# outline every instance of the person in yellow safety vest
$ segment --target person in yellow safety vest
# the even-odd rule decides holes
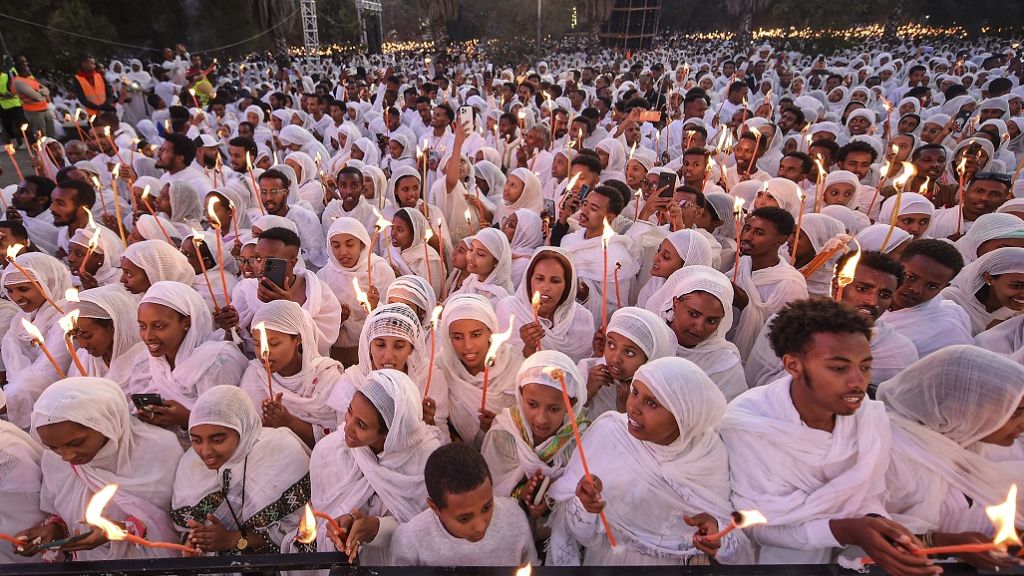
[[[0,70],[0,121],[4,132],[12,143],[19,147],[22,139],[20,127],[25,121],[21,100],[13,93],[13,79],[16,75],[11,65],[12,63],[8,55],[3,55],[3,66]]]
[[[54,137],[54,118],[49,109],[50,91],[38,81],[32,74],[26,57],[18,54],[15,58],[15,68],[17,75],[13,81],[13,90],[22,102],[22,107],[29,126],[27,132],[30,143],[35,144],[38,134]]]
[[[87,55],[81,59],[79,71],[75,74],[72,86],[75,96],[83,106],[90,117],[101,111],[117,112],[113,104],[114,98],[114,93],[102,75],[96,71],[96,63],[94,58]]]

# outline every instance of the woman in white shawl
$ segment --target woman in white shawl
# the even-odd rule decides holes
[[[878,223],[887,225],[892,221],[893,211],[898,210],[896,214],[896,227],[909,233],[915,238],[929,237],[928,233],[935,211],[933,203],[925,196],[912,192],[903,192],[899,197],[899,205],[897,209],[895,196],[885,199],[880,208],[877,220]]]
[[[530,169],[520,167],[513,170],[508,176],[502,190],[502,201],[493,222],[500,225],[505,218],[521,209],[526,209],[539,215],[543,209],[542,182]]]
[[[803,216],[799,242],[795,240],[797,253],[795,257],[795,265],[806,279],[807,290],[810,295],[827,297],[831,296],[832,280],[835,273],[835,263],[846,251],[839,250],[826,260],[811,266],[812,261],[818,256],[831,251],[843,242],[851,243],[852,237],[845,233],[845,228],[841,222],[824,214],[810,213]],[[792,245],[784,257],[791,257]]]
[[[203,392],[217,384],[226,383],[237,385],[247,364],[246,359],[232,342],[215,338],[211,314],[204,301],[191,287],[176,282],[163,281],[152,284],[138,307],[138,321],[141,338],[149,352],[149,380],[140,383],[135,393],[156,393],[161,395],[163,405],[145,406],[138,414],[145,421],[174,429],[185,426],[196,400]]]
[[[417,275],[427,279],[435,293],[439,293],[444,282],[441,258],[436,250],[425,242],[425,232],[431,228],[425,217],[417,208],[400,208],[392,219],[390,256],[389,261],[397,269],[398,275]]]
[[[285,157],[284,162],[291,167],[296,177],[296,183],[298,187],[300,199],[309,204],[318,216],[325,210],[324,187],[319,180],[322,163],[327,161],[327,157],[321,157],[319,163],[305,152],[297,151],[289,154]]]
[[[319,156],[322,162],[326,162],[331,156],[323,145],[307,130],[301,126],[293,125],[287,125],[282,128],[278,135],[278,139],[284,147],[292,151],[301,151],[308,155],[309,158],[314,159]]]
[[[982,445],[1012,446],[1020,433],[1024,416],[1024,367],[1008,358],[974,346],[958,345],[938,351],[910,366],[896,377],[880,384],[877,399],[885,404],[892,430],[892,455],[886,476],[887,494],[886,509],[895,519],[917,534],[929,534],[935,546],[992,541],[995,530],[984,509],[1004,501],[1012,483],[1018,482],[1024,470],[1022,462],[994,462],[981,454]],[[969,562],[992,568],[999,563],[991,556],[985,554],[966,557]],[[1018,496],[1015,526],[1024,525],[1023,500]]]
[[[510,245],[507,236],[497,228],[485,228],[477,233],[467,254],[467,271],[471,274],[463,283],[460,289],[452,294],[477,294],[483,296],[494,306],[500,301],[510,295],[513,291],[511,279],[512,257]]]
[[[268,360],[272,383],[267,382],[268,375],[263,359],[258,357],[250,360],[241,378],[241,386],[262,413],[263,426],[290,429],[310,447],[335,428],[336,420],[335,412],[327,403],[335,385],[341,378],[343,369],[340,363],[328,357],[321,356],[317,348],[312,320],[308,313],[294,301],[278,300],[267,303],[256,311],[251,323],[254,334],[260,328],[264,329],[268,344]]]
[[[577,362],[591,355],[594,326],[592,315],[588,309],[576,301],[577,281],[576,272],[568,255],[563,249],[555,247],[545,247],[537,250],[529,262],[524,280],[520,283],[515,293],[499,301],[494,308],[501,331],[512,329],[508,345],[521,352],[524,357],[529,357],[539,349],[558,350]],[[539,293],[540,299],[535,322],[532,303],[533,293]]]
[[[342,535],[328,534],[328,527],[321,521],[318,530],[317,549],[332,552],[337,544],[345,544],[339,548],[354,558],[358,553],[361,565],[385,565],[389,557],[390,536],[400,523],[407,522],[428,506],[423,472],[427,457],[441,445],[436,430],[424,423],[419,390],[407,375],[395,370],[386,369],[368,372],[360,381],[345,415],[344,433],[333,433],[316,446],[309,466],[313,478],[311,500],[313,507],[335,518],[346,533]]]
[[[78,228],[69,241],[68,250],[68,265],[79,286],[83,289],[93,288],[118,283],[121,275],[120,262],[125,248],[117,233],[104,226],[98,226],[94,228]],[[89,245],[97,234],[95,244],[90,255]]]
[[[365,137],[361,137],[354,143],[350,153],[352,159],[361,160],[365,164],[370,165],[379,166],[381,162],[380,155],[380,148],[369,138]]]
[[[79,347],[78,354],[87,373],[79,374],[77,366],[73,364],[68,372],[69,376],[85,376],[105,378],[119,384],[126,396],[132,393],[136,382],[145,381],[148,374],[148,355],[146,346],[140,339],[137,317],[138,302],[119,286],[104,286],[79,292],[80,303],[78,307],[79,314],[74,335]]]
[[[603,169],[600,175],[600,181],[604,181],[613,179],[626,182],[625,167],[627,159],[627,155],[623,143],[614,138],[609,137],[602,140],[597,145],[596,150],[601,160]]]
[[[493,338],[500,338],[498,322],[490,303],[480,295],[466,294],[450,297],[446,303],[437,337],[436,362],[439,371],[433,376],[444,378],[449,392],[451,426],[463,441],[479,447],[497,412],[514,404],[515,375],[522,360],[521,352],[505,342],[498,347],[494,360],[488,371],[488,387],[483,390],[486,355]]]
[[[890,226],[884,223],[878,223],[865,228],[856,235],[856,239],[862,250],[867,251],[879,251],[898,259],[903,250],[914,238],[912,234],[898,227],[893,227],[891,236],[889,232]],[[883,248],[882,243],[888,241]]]
[[[694,229],[685,229],[670,233],[661,243],[655,255],[651,269],[651,277],[641,290],[636,301],[637,307],[644,308],[652,295],[665,284],[666,279],[680,269],[687,266],[712,266],[712,249],[708,240]]]
[[[543,222],[539,213],[521,207],[508,215],[500,224],[501,229],[509,240],[512,257],[511,282],[513,286],[518,286],[524,277],[529,263],[536,249],[544,244]]]
[[[0,532],[7,534],[14,534],[28,526],[39,525],[45,521],[46,515],[40,508],[40,493],[43,480],[40,466],[43,450],[39,442],[13,424],[0,420],[0,460],[5,472],[0,478],[0,498],[4,503],[4,512],[0,517]],[[0,547],[0,564],[33,562],[34,560],[15,554],[12,547],[5,545]],[[0,392],[0,409],[4,406],[3,392]]]
[[[310,495],[309,450],[290,430],[262,427],[259,414],[244,391],[234,385],[217,385],[204,392],[196,402],[188,424],[193,446],[179,460],[174,478],[174,491],[170,516],[179,532],[188,532],[188,543],[205,553],[228,554],[277,553],[282,550],[312,552],[314,547],[294,544],[294,532]]]
[[[734,531],[721,540],[721,548],[702,537],[728,524],[732,507],[729,498],[729,467],[727,450],[714,428],[724,414],[727,402],[718,388],[695,364],[681,358],[662,358],[644,365],[634,376],[625,414],[608,412],[593,422],[583,440],[593,484],[585,478],[578,452],[574,455],[562,476],[553,484],[548,496],[556,502],[547,559],[548,565],[675,565],[708,564],[708,553],[721,562],[741,562],[747,559],[748,544],[741,531]],[[619,548],[612,548],[595,512],[602,509]],[[644,498],[632,497],[642,489]]]
[[[957,303],[966,311],[971,321],[972,334],[976,335],[1018,315],[1024,310],[1024,248],[1007,247],[998,249],[983,256],[961,270],[950,286],[942,291],[941,296]]]
[[[155,283],[165,281],[180,283],[191,287],[195,280],[195,273],[187,257],[163,240],[146,240],[130,245],[124,252],[121,259],[121,282],[127,291],[140,298]]]
[[[216,231],[209,233],[194,230],[193,232],[185,236],[181,244],[181,251],[189,261],[195,275],[192,288],[203,298],[212,314],[227,304],[227,298],[225,288],[228,296],[232,293],[238,281],[237,275],[226,270],[226,262],[217,261],[216,240],[210,236]],[[229,251],[222,249],[221,255],[226,259],[232,257]],[[225,270],[222,283],[221,272],[223,267]]]
[[[182,237],[200,226],[205,210],[201,202],[206,193],[196,190],[192,181],[182,180],[165,183],[155,201],[154,207],[158,213],[166,214],[174,227],[174,231],[167,229],[167,233],[173,237]]]
[[[969,264],[985,254],[1002,247],[1015,247],[1024,248],[1024,220],[1012,214],[993,213],[980,216],[966,233],[954,243],[964,259],[965,264]]]
[[[866,214],[857,211],[863,189],[856,174],[845,170],[836,170],[828,174],[824,183],[823,197],[821,203],[822,210],[825,206],[836,205],[844,206],[852,211],[859,222],[859,227],[864,228],[872,223]]]
[[[687,359],[701,368],[720,389],[727,399],[731,400],[747,389],[746,380],[737,347],[725,338],[733,323],[733,295],[732,284],[724,274],[707,266],[688,266],[672,274],[665,283],[648,301],[647,308],[665,320],[676,336],[677,347],[675,355]]]
[[[68,378],[53,384],[40,397],[33,410],[31,419],[33,432],[49,450],[43,452],[41,466],[43,483],[40,494],[41,510],[57,517],[18,534],[30,542],[38,538],[40,544],[68,537],[78,528],[84,511],[94,494],[108,485],[117,485],[117,491],[102,513],[105,518],[123,525],[130,532],[154,542],[178,542],[168,511],[171,503],[174,465],[181,452],[173,434],[132,418],[122,390],[116,383],[102,378]],[[164,549],[137,546],[125,540],[109,542],[102,530],[94,529],[90,537],[62,549],[73,552],[76,560],[91,561],[169,557],[175,554]],[[31,544],[25,547],[23,555],[33,555],[39,551]]]
[[[413,143],[408,142],[408,138],[405,134],[399,133],[392,133],[389,137],[386,155],[381,161],[380,166],[388,173],[394,175],[398,169],[403,167],[410,168],[417,171],[418,158],[414,154]]]
[[[371,239],[365,227],[354,218],[342,217],[332,222],[327,234],[330,255],[327,265],[317,272],[317,277],[328,286],[338,299],[342,307],[343,320],[338,339],[334,345],[344,357],[353,357],[359,342],[358,338],[367,314],[365,306],[358,301],[353,283],[358,283],[358,289],[365,294],[371,303],[379,301],[395,278],[395,273],[385,259],[373,253],[370,248]],[[367,273],[373,274],[373,282],[367,282]]]
[[[545,350],[535,354],[522,363],[517,375],[515,390],[516,403],[499,414],[484,439],[481,451],[490,469],[495,494],[504,497],[511,496],[525,505],[534,524],[534,540],[546,541],[548,531],[544,524],[550,511],[546,498],[534,506],[535,495],[544,479],[558,480],[575,449],[575,439],[563,397],[561,383],[552,373],[553,369],[561,370],[579,430],[584,433],[589,423],[586,414],[587,395],[586,382],[571,359],[564,354],[554,350]]]
[[[71,277],[66,265],[51,256],[40,253],[24,253],[16,257],[15,261],[24,273],[12,264],[7,265],[0,280],[9,300],[14,302],[21,310],[13,316],[0,344],[7,381],[5,387],[8,420],[23,429],[28,429],[32,407],[43,390],[61,377],[23,326],[23,322],[31,322],[42,334],[46,345],[62,371],[67,372],[71,359],[64,342],[64,331],[57,320],[70,309],[64,298],[65,293],[71,286]]]

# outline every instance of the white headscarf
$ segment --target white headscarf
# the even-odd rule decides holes
[[[175,355],[175,364],[172,370],[165,356],[149,357],[150,382],[147,391],[159,392],[164,398],[176,401],[190,409],[204,391],[221,382],[238,383],[245,366],[246,360],[232,342],[215,339],[212,317],[208,307],[196,291],[189,286],[174,281],[160,281],[150,287],[140,304],[157,304],[170,309],[190,319],[190,326]]]
[[[942,291],[941,296],[957,303],[966,311],[971,320],[972,332],[975,336],[986,329],[995,320],[1005,321],[1021,313],[1004,306],[992,312],[988,312],[984,304],[979,301],[976,294],[986,282],[982,275],[986,272],[992,276],[1010,273],[1024,273],[1024,248],[1004,247],[988,253],[966,266],[961,271],[948,287]]]
[[[827,251],[840,241],[849,238],[842,223],[835,219],[820,213],[811,213],[803,215],[802,231],[807,237],[816,255]],[[805,277],[809,294],[828,297],[831,293],[831,285],[834,274],[835,263],[846,252],[841,250],[813,272]],[[807,273],[801,268],[802,273]]]
[[[694,229],[684,229],[670,233],[665,239],[669,241],[679,258],[683,259],[683,267],[694,266],[712,266],[713,256],[711,245],[703,235]],[[652,276],[644,286],[637,298],[637,306],[645,307],[651,296],[665,284],[666,278]],[[660,250],[660,243],[657,249]]]
[[[122,255],[125,249],[117,233],[103,226],[98,226],[94,228],[79,228],[71,238],[70,242],[87,248],[94,235],[99,235],[94,252],[103,255],[103,260],[93,277],[100,286],[119,283],[121,272],[120,267]]]
[[[421,318],[424,327],[428,326],[430,314],[437,305],[437,297],[431,285],[422,277],[411,275],[406,275],[397,278],[388,288],[385,298],[385,302],[394,297],[412,303],[421,310],[417,313]]]
[[[178,542],[168,511],[171,503],[173,474],[181,449],[174,434],[130,416],[127,401],[121,389],[115,382],[101,378],[83,378],[63,379],[47,388],[36,402],[31,419],[33,432],[37,434],[40,427],[63,422],[72,422],[101,433],[108,440],[88,464],[71,466],[53,451],[44,451],[41,464],[44,484],[40,495],[42,509],[67,519],[69,525],[80,520],[91,497],[110,483],[118,485],[118,490],[103,512],[103,516],[119,523],[131,515],[139,518],[146,526],[146,538],[152,541]],[[138,547],[126,541],[113,541],[95,549],[76,553],[76,559],[102,561],[115,559],[170,556],[172,552]]]
[[[186,285],[191,287],[195,280],[195,273],[187,258],[178,250],[163,240],[147,240],[130,245],[124,252],[123,257],[144,270],[151,285],[163,281],[170,281]]]
[[[878,400],[885,404],[893,429],[892,461],[887,478],[891,493],[887,507],[897,520],[915,532],[944,529],[957,525],[957,518],[943,518],[943,501],[951,490],[974,501],[976,508],[998,504],[1004,500],[1011,484],[1024,476],[1024,464],[1017,462],[993,462],[978,453],[979,441],[1002,426],[1015,413],[1024,397],[1024,366],[998,354],[973,346],[959,345],[944,348],[913,364],[894,378],[880,384],[877,393]],[[1019,496],[1016,524],[1024,523],[1024,512],[1020,508],[1022,501]]]
[[[1024,220],[1012,214],[995,213],[981,215],[961,238],[954,243],[964,259],[966,265],[978,259],[978,251],[982,244],[990,240],[1005,238],[1024,238]]]
[[[522,167],[514,169],[507,178],[517,178],[523,185],[523,189],[519,198],[510,204],[502,202],[495,220],[498,224],[510,214],[520,209],[526,209],[538,214],[543,210],[543,204],[542,185],[540,180],[529,168]]]
[[[435,249],[427,244],[425,249],[424,235],[430,226],[425,217],[417,208],[401,208],[399,212],[405,212],[412,224],[412,243],[408,248],[402,249],[400,253],[396,254],[399,249],[394,246],[388,246],[393,253],[392,261],[397,265],[402,275],[417,275],[425,278],[429,277],[430,284],[435,293],[439,292],[444,282],[444,278],[441,278],[441,258]]]
[[[144,377],[148,367],[146,346],[140,340],[137,318],[137,302],[119,285],[100,287],[80,292],[80,318],[85,318],[111,321],[114,331],[110,363],[109,367],[102,357],[92,356],[79,348],[78,353],[83,362],[87,373],[81,376],[101,377],[118,383],[127,394],[131,381]],[[77,375],[76,367],[71,374]]]
[[[511,284],[516,287],[521,282],[536,249],[544,244],[543,223],[539,213],[521,207],[513,212],[517,219],[517,224],[510,243],[512,261]]]
[[[481,230],[474,236],[474,240],[480,242],[496,260],[494,268],[486,278],[480,278],[478,273],[470,275],[456,294],[478,294],[485,297],[493,304],[506,297],[512,293],[511,273],[512,259],[511,248],[506,235],[496,228],[486,228]]]
[[[878,223],[870,226],[859,232],[856,236],[857,241],[863,250],[868,251],[881,251],[888,254],[906,242],[913,240],[913,235],[906,231],[897,227],[893,227],[892,233],[883,251],[882,245],[888,235],[890,227],[888,223]]]

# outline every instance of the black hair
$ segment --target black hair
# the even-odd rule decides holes
[[[780,358],[787,354],[799,354],[804,352],[815,334],[821,333],[844,334],[862,334],[870,343],[871,335],[871,327],[867,319],[850,307],[827,298],[812,298],[791,302],[782,308],[769,326],[768,338],[774,352]]]
[[[428,496],[437,508],[445,508],[448,494],[463,494],[478,488],[492,478],[486,461],[478,450],[465,443],[451,443],[439,447],[428,457],[424,469],[424,478]]]
[[[595,187],[590,193],[596,193],[607,198],[609,201],[607,210],[616,216],[620,214],[624,208],[625,204],[623,201],[622,194],[615,187],[604,184]]]
[[[625,182],[617,179],[610,179],[602,182],[602,185],[611,187],[617,190],[623,202],[623,206],[627,205],[632,197],[633,192]]]
[[[752,211],[748,217],[756,217],[764,219],[772,223],[776,228],[779,234],[784,236],[788,236],[793,233],[796,224],[792,215],[786,210],[778,207],[770,206],[766,206]]]
[[[283,172],[275,168],[271,168],[261,173],[257,180],[261,182],[264,179],[277,179],[281,181],[285,187],[290,187],[291,182],[288,176]]]
[[[596,155],[578,154],[571,162],[570,167],[580,165],[587,167],[586,168],[591,172],[595,174],[600,174],[603,170],[600,159]]]
[[[700,208],[705,208],[707,204],[706,202],[706,198],[703,192],[693,187],[685,185],[680,185],[675,188],[675,192],[679,192],[691,194],[695,196],[695,204]]]
[[[944,92],[944,98],[947,102],[958,96],[968,94],[968,89],[960,83],[956,83],[949,86]]]
[[[740,80],[736,80],[729,85],[728,92],[730,95],[744,88],[749,88],[745,81]]]
[[[258,153],[258,148],[256,143],[252,138],[239,136],[230,139],[228,142],[229,146],[244,148],[249,153],[253,162]]]
[[[54,181],[46,177],[33,174],[29,174],[24,177],[24,181],[36,185],[36,197],[42,195],[47,197],[47,206],[49,203],[49,197],[56,185]]]
[[[0,228],[4,228],[10,230],[12,236],[18,240],[29,240],[29,234],[23,222],[10,220],[0,220]]]
[[[447,117],[450,123],[455,120],[455,113],[452,107],[447,104],[443,103],[435,107],[438,109],[442,110]]]
[[[683,100],[684,104],[688,104],[697,100],[703,100],[707,103],[710,103],[710,100],[707,94],[703,89],[698,87],[695,87],[688,90]]]
[[[990,95],[1001,96],[1011,91],[1013,87],[1012,83],[1008,78],[1000,77],[992,80],[989,84],[989,91]]]
[[[905,262],[917,255],[925,256],[950,269],[954,272],[953,276],[958,275],[965,265],[963,257],[957,248],[951,243],[943,240],[924,238],[912,240],[905,248],[900,255],[900,261]]]
[[[339,178],[343,175],[352,175],[357,176],[361,183],[362,182],[363,176],[361,171],[354,166],[346,165],[338,171],[337,176]]]
[[[415,229],[414,228],[411,217],[408,212],[409,208],[402,208],[395,212],[395,217],[400,218],[407,227],[411,229]]]
[[[914,150],[911,156],[912,161],[919,159],[920,155],[925,152],[931,150],[937,150],[942,152],[944,156],[948,153],[946,147],[940,144],[922,144]]]
[[[96,199],[96,194],[93,186],[83,181],[71,179],[67,179],[58,183],[57,187],[64,189],[75,190],[75,200],[79,205],[90,209],[94,206]]]
[[[833,157],[834,158],[840,149],[839,145],[834,141],[829,139],[823,138],[815,140],[810,144],[809,148],[820,147],[828,149]]]
[[[806,120],[806,116],[801,108],[794,106],[789,106],[782,110],[780,116],[788,112],[792,114],[796,117],[796,124],[803,124]]]
[[[196,147],[193,141],[184,134],[174,133],[170,133],[164,135],[164,140],[172,143],[174,155],[183,157],[185,166],[189,165],[194,161],[196,152]]]
[[[877,251],[863,251],[857,266],[864,266],[873,270],[894,276],[897,280],[897,285],[901,285],[904,278],[904,270],[902,265],[890,255]],[[856,251],[851,251],[842,255],[837,261],[835,265],[836,270],[841,270],[846,263],[855,255]]]
[[[793,151],[783,155],[782,159],[789,158],[795,158],[801,161],[801,166],[802,172],[808,173],[812,171],[814,166],[813,161],[810,156],[806,153],[798,151]]]
[[[702,134],[705,139],[708,137],[708,133],[705,127],[696,124],[684,124],[683,129],[683,135],[685,139],[685,135],[687,131],[696,132]]]
[[[836,157],[837,162],[843,162],[847,158],[848,154],[855,152],[869,153],[873,164],[877,159],[878,154],[874,147],[863,141],[852,141],[839,148]]]
[[[918,64],[910,67],[908,71],[908,76],[917,72],[927,72],[927,68],[923,65]]]
[[[697,155],[701,156],[706,159],[710,156],[710,152],[706,148],[694,146],[686,149],[683,153],[683,157],[688,156]]]
[[[258,240],[274,240],[282,242],[285,246],[294,247],[300,250],[301,246],[301,241],[298,235],[289,229],[281,227],[273,227],[262,231],[258,236]]]

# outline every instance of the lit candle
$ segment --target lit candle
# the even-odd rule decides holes
[[[31,146],[28,140],[27,134],[28,124],[24,123],[20,126],[20,130],[23,136],[23,142],[24,142],[30,158],[31,160],[33,157]]]
[[[893,159],[887,159],[886,162],[882,167],[879,182],[868,208],[867,213],[870,217],[874,205],[879,195],[881,190],[884,186],[889,172],[892,166]]]
[[[957,193],[960,200],[958,204],[958,217],[956,234],[960,236],[963,222],[963,206],[965,190],[966,172],[967,154],[966,149],[957,168],[959,175],[959,183]]]
[[[429,240],[433,237],[433,233],[432,229],[428,227],[425,231],[423,240],[425,264],[428,282],[432,285],[432,274],[429,259]]]
[[[20,183],[20,181],[25,180],[21,169],[15,157],[15,150],[13,144],[7,144],[5,147],[5,151],[6,151],[14,167]]]
[[[160,216],[157,215],[149,199],[150,193],[150,186],[146,185],[143,190],[141,197],[143,204],[154,218],[162,234],[167,242],[174,245],[170,237],[162,224]]]
[[[755,146],[752,157],[746,168],[745,176],[749,177],[752,169],[756,164],[757,160],[757,156],[759,149],[761,137],[761,132],[755,127],[751,126],[749,129],[755,136]]]
[[[539,324],[539,310],[541,302],[541,295],[539,291],[534,291],[531,301],[533,312],[533,322]],[[541,350],[542,348],[541,343],[538,343],[537,350]]]
[[[372,286],[372,265],[374,249],[378,241],[379,235],[382,231],[391,225],[391,222],[383,218],[381,214],[375,209],[373,209],[377,216],[377,221],[374,227],[374,232],[368,251],[367,268],[368,286]],[[390,253],[389,247],[385,246],[384,249]]]
[[[7,247],[6,255],[7,261],[13,265],[20,272],[26,277],[33,286],[53,308],[63,315],[65,311],[57,305],[35,278],[34,274],[31,274],[15,260],[19,253],[25,246],[21,244],[12,244]]]
[[[445,300],[446,278],[446,268],[444,246],[444,236],[442,228],[443,219],[440,215],[437,220],[438,240],[439,244],[440,266],[441,292],[441,301]]]
[[[581,437],[576,420],[572,403],[565,381],[563,371],[556,368],[546,368],[544,371],[559,381],[562,392],[563,401],[567,411],[567,415],[573,431],[576,447],[585,476],[588,482],[593,486],[593,479],[585,455]],[[604,513],[603,510],[599,512],[599,516],[606,533],[609,543],[612,548],[616,548],[616,542]]]
[[[219,306],[213,290],[212,285],[209,280],[207,268],[201,250],[201,244],[205,243],[205,235],[201,230],[193,229],[192,241],[205,283],[207,287],[215,311],[219,311]]]
[[[120,205],[118,179],[121,165],[117,164],[112,171],[113,202],[118,228],[119,235],[123,245],[127,247],[127,242]]]
[[[260,190],[259,188],[253,172],[253,165],[251,156],[248,150],[246,152],[246,160],[247,170],[257,202],[256,202],[260,209],[262,214],[266,215],[266,211],[262,203],[262,199],[260,197]]]
[[[736,227],[736,249],[733,274],[732,279],[733,283],[737,282],[739,266],[741,256],[740,245],[741,241],[742,225],[742,208],[745,201],[743,198],[738,197],[734,199],[734,215]]]
[[[357,277],[353,276],[352,281],[354,292],[356,299],[365,309],[368,315],[372,310],[372,309],[368,299],[367,293],[363,292],[359,284]]]
[[[270,399],[274,399],[272,380],[272,374],[269,359],[269,346],[266,331],[265,322],[261,321],[252,330],[260,332],[260,356],[264,364],[266,370],[268,391]]]
[[[193,103],[196,108],[200,108],[200,105],[198,101],[196,96],[196,92],[194,88],[189,88],[188,91],[193,101]]]
[[[86,247],[87,249],[86,254],[79,267],[78,272],[79,277],[81,277],[85,271],[89,259],[96,250],[100,240],[101,235],[98,228],[92,228],[92,235],[87,243]]]
[[[65,343],[69,353],[80,375],[84,376],[88,376],[86,370],[77,354],[73,344],[73,334],[77,326],[77,320],[79,316],[79,310],[75,309],[59,319],[59,324],[65,333]]]
[[[608,284],[608,246],[611,239],[615,234],[606,218],[603,223],[603,230],[601,236],[601,241],[603,253],[602,299],[602,322],[601,327],[603,333],[607,327]]]
[[[717,542],[737,528],[746,528],[754,525],[767,523],[767,519],[758,510],[746,510],[744,511],[736,511],[732,512],[732,519],[728,526],[716,533],[704,536],[705,541]]]
[[[825,178],[826,180],[826,170],[823,164],[821,155],[816,155],[814,161],[817,167],[817,179],[815,191],[816,191],[815,198],[814,209],[815,213],[819,213],[823,197]]]
[[[805,210],[805,197],[802,191],[798,191],[799,205],[799,209],[793,244],[790,264],[795,266],[800,239],[802,231],[802,222]]]
[[[119,164],[123,164],[123,161],[120,156],[119,150],[111,136],[111,130],[109,126],[104,126],[103,132],[108,142],[111,146],[114,154],[117,159]]]
[[[483,378],[481,404],[481,412],[486,411],[488,385],[489,381],[489,368],[494,362],[500,347],[511,335],[513,327],[515,323],[515,315],[510,316],[508,329],[503,333],[492,334],[490,340],[490,344],[485,357]]]
[[[221,223],[215,211],[215,205],[219,202],[218,197],[215,195],[210,197],[207,207],[208,220],[215,230],[216,242],[217,256],[222,287],[226,307],[231,305],[229,292],[227,285],[223,254]]]
[[[66,378],[66,374],[56,361],[45,344],[45,341],[39,329],[26,318],[21,318],[22,327],[32,340],[32,344],[40,349],[49,361],[60,377],[62,379]]]
[[[437,305],[432,312],[430,320],[431,330],[431,346],[428,367],[427,381],[424,389],[423,398],[429,397],[429,392],[432,380],[433,368],[434,368],[438,322],[443,309],[443,305]]]
[[[854,255],[848,259],[842,268],[836,274],[836,281],[838,286],[836,292],[835,298],[836,302],[841,302],[844,288],[852,283],[855,277],[855,271],[860,259],[861,253],[861,249],[855,238],[854,242],[858,244]]]
[[[131,543],[145,547],[174,550],[190,555],[200,553],[197,549],[180,544],[164,542],[151,542],[139,536],[130,533],[116,524],[108,520],[102,516],[102,511],[112,498],[118,487],[115,483],[106,486],[95,494],[90,500],[87,507],[85,522],[102,530],[110,541],[118,541],[125,540]]]
[[[895,178],[893,182],[896,193],[892,212],[889,223],[889,228],[879,249],[880,251],[885,252],[897,222],[902,200],[902,194],[907,184],[916,173],[916,167],[911,163],[907,162],[903,162],[903,169],[900,175]]]

